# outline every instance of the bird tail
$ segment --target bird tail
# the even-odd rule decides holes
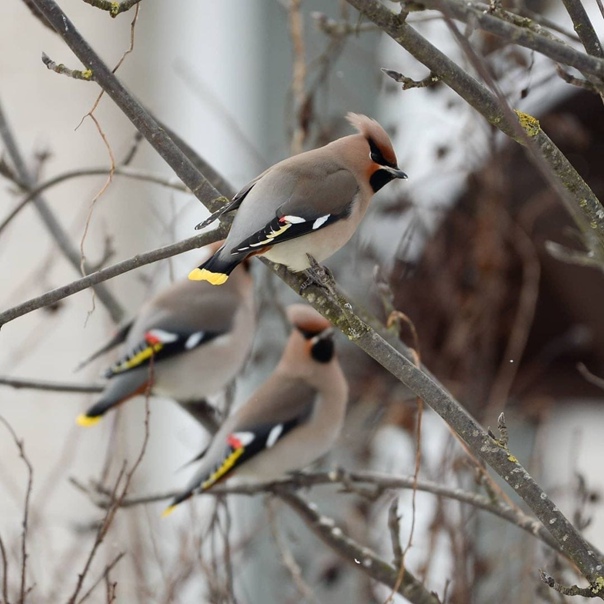
[[[85,412],[77,417],[76,421],[80,426],[89,427],[98,423],[106,412],[136,395],[145,393],[148,389],[148,378],[138,375],[128,376],[124,373],[124,378],[120,380],[111,380],[100,399]]]
[[[224,244],[216,253],[197,268],[191,271],[188,276],[189,280],[200,281],[207,281],[213,285],[220,285],[227,281],[232,271],[246,258],[247,254],[230,254],[224,251]]]

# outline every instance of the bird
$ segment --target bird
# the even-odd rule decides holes
[[[208,414],[210,407],[204,398],[220,391],[230,383],[241,370],[250,352],[256,328],[255,306],[252,279],[247,261],[238,267],[227,287],[217,289],[204,282],[194,282],[185,278],[175,282],[145,303],[134,320],[121,329],[113,340],[81,365],[85,364],[123,341],[120,357],[103,374],[109,380],[96,403],[77,418],[77,423],[83,426],[95,425],[107,411],[135,395],[150,392],[174,399],[203,424],[212,419]],[[210,245],[210,253],[214,252],[223,242]]]
[[[269,480],[278,478],[289,472],[305,467],[330,450],[340,433],[343,425],[348,398],[348,384],[335,353],[333,326],[311,307],[303,304],[291,304],[286,310],[288,318],[293,327],[279,362],[270,376],[222,425],[201,457],[201,465],[185,489],[175,497],[163,514],[167,515],[196,492],[204,492],[220,481],[234,475]]]
[[[393,179],[406,179],[407,175],[398,168],[396,155],[386,132],[378,122],[364,115],[348,113],[347,120],[359,133],[340,138],[322,147],[293,156],[274,165],[249,183],[225,206],[195,228],[203,228],[227,212],[237,210],[231,228],[224,244],[213,256],[189,274],[189,279],[207,281],[215,286],[223,284],[237,265],[250,255],[261,255],[273,262],[285,265],[294,272],[300,272],[312,266],[312,261],[321,262],[339,250],[352,236],[363,217],[373,195]]]

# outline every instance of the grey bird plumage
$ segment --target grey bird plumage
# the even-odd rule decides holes
[[[148,391],[171,398],[188,408],[188,404],[218,392],[231,382],[243,367],[251,348],[256,325],[252,280],[246,264],[235,272],[228,288],[218,290],[206,283],[181,280],[162,291],[144,304],[129,328],[121,335],[124,339],[119,358],[105,373],[107,385],[97,402],[85,413],[79,416],[78,423],[85,426],[94,424],[110,409],[133,396]]]
[[[176,497],[165,513],[171,512],[178,504],[192,496],[194,492],[207,490],[219,481],[233,474],[250,475],[262,479],[273,479],[306,466],[328,451],[332,447],[342,428],[348,396],[348,385],[334,351],[333,330],[328,322],[309,306],[297,304],[288,307],[288,315],[293,327],[280,361],[271,375],[233,415],[229,417],[216,434],[202,458],[199,469],[180,495]]]
[[[336,140],[326,146],[291,157],[274,165],[243,188],[226,207],[198,226],[202,227],[226,212],[237,211],[225,243],[213,256],[189,275],[191,280],[204,280],[216,285],[224,284],[235,266],[251,255],[261,255],[274,262],[288,266],[292,271],[300,271],[309,267],[308,253],[319,263],[332,255],[348,241],[362,220],[373,194],[393,179],[406,178],[405,173],[398,169],[396,156],[387,134],[377,122],[365,116],[349,113],[347,119],[360,132]]]

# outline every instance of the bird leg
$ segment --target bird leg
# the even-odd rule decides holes
[[[312,285],[315,285],[328,291],[329,294],[333,295],[335,294],[334,287],[336,283],[332,273],[328,268],[321,265],[316,261],[314,257],[307,253],[307,257],[309,262],[309,267],[305,272],[307,279],[301,284],[299,294],[303,293],[305,289]]]

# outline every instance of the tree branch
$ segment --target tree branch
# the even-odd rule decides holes
[[[81,259],[79,251],[73,246],[67,233],[59,222],[46,201],[41,195],[37,194],[32,197],[32,201],[48,230],[63,254],[77,271],[81,273]],[[35,181],[28,168],[10,128],[0,102],[0,135],[5,143],[8,154],[13,164],[19,179],[30,191],[35,188]],[[113,321],[117,323],[121,320],[124,314],[124,310],[117,300],[105,286],[95,284],[94,290],[99,299],[107,309]]]
[[[511,453],[498,445],[448,392],[426,372],[416,366],[372,329],[367,323],[356,316],[351,303],[334,288],[327,291],[311,286],[303,291],[304,298],[354,342],[434,409],[465,442],[474,455],[488,463],[530,507],[555,539],[559,547],[576,565],[594,587],[603,581],[602,563],[581,536]],[[94,53],[53,0],[34,0],[37,6],[87,67],[93,70],[95,81],[99,82],[136,126],[201,200],[215,198],[217,192],[196,169],[192,163],[158,125],[156,121],[134,100]],[[425,41],[398,17],[373,0],[348,0],[351,4],[369,8],[369,17],[377,19],[382,17],[383,23],[377,24],[396,34],[398,43],[407,36],[412,36],[426,50]],[[472,94],[487,100],[496,114],[492,116],[495,121],[504,122],[503,114],[490,94],[470,78]],[[282,266],[272,265],[273,270],[298,293],[306,276],[292,273]],[[525,124],[527,133],[533,132],[535,119]],[[447,74],[446,83],[450,85],[456,72]],[[433,69],[441,79],[445,79],[439,69]],[[532,136],[542,136],[537,124],[537,132]],[[507,130],[513,133],[514,129],[507,123]],[[456,87],[463,86],[463,81],[454,83]],[[599,207],[599,202],[587,188]],[[600,231],[604,242],[604,227]],[[604,225],[604,210],[601,219]],[[464,80],[470,77],[464,74]]]
[[[0,376],[0,385],[8,386],[17,389],[28,389],[49,391],[71,393],[98,393],[103,391],[103,385],[99,384],[81,384],[83,385],[25,379],[19,378],[12,378]]]
[[[129,259],[97,271],[87,276],[38,296],[0,313],[0,328],[7,323],[30,312],[55,303],[67,297],[84,290],[92,286],[127,272],[166,258],[197,248],[201,247],[225,237],[229,227],[223,222],[218,228],[208,233],[203,234],[145,253],[135,256]]]
[[[300,516],[308,528],[313,532],[332,549],[340,554],[342,558],[352,564],[356,563],[364,572],[374,579],[388,586],[406,598],[414,604],[440,604],[439,599],[432,593],[413,575],[405,569],[403,573],[402,581],[399,580],[399,570],[386,562],[368,547],[363,547],[345,534],[335,523],[331,518],[321,515],[313,504],[308,503],[298,495],[288,490],[278,489],[277,493],[280,499],[284,502]]]
[[[531,27],[530,19],[524,19],[524,26],[517,25],[501,18],[495,13],[485,10],[485,7],[472,2],[464,2],[460,0],[421,0],[421,4],[429,9],[437,10],[449,15],[454,19],[470,24],[505,40],[540,53],[555,61],[575,68],[580,71],[604,79],[604,61],[597,56],[591,56],[576,50],[559,40],[536,32]]]
[[[573,22],[574,29],[586,50],[591,55],[603,59],[604,55],[600,42],[587,13],[580,0],[563,0],[566,9]]]
[[[600,266],[604,266],[604,209],[597,198],[569,161],[541,129],[538,121],[527,114],[517,114],[521,128],[510,121],[496,96],[406,23],[403,16],[395,14],[376,0],[346,0],[353,6],[381,28],[387,34],[419,61],[484,117],[488,122],[522,145],[536,152],[536,157],[545,160],[549,173],[555,177],[549,179],[560,194],[561,199],[570,215],[583,235],[585,244],[600,262]]]

